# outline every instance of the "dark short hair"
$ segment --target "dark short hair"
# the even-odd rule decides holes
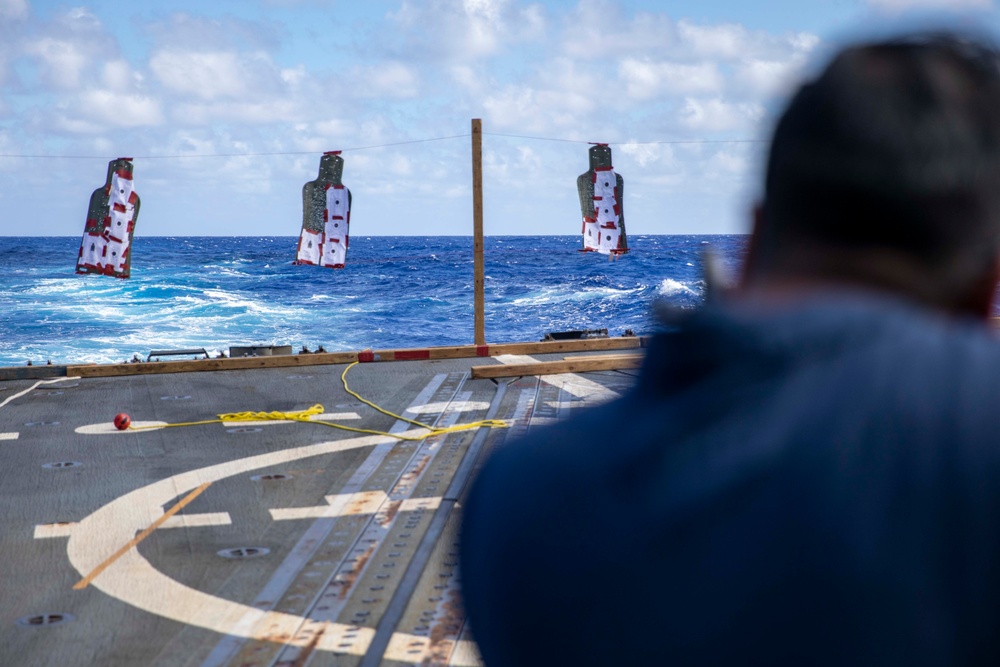
[[[801,87],[776,125],[767,165],[764,210],[766,222],[756,240],[765,261],[782,262],[783,255],[804,243],[847,253],[854,250],[891,250],[932,269],[985,257],[1000,247],[1000,56],[986,41],[955,34],[937,33],[916,35],[847,48],[838,53],[817,78]]]

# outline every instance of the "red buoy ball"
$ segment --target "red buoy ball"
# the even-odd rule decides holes
[[[131,420],[128,414],[124,413],[118,413],[114,418],[113,422],[116,429],[120,430],[124,430],[128,429],[131,424]]]

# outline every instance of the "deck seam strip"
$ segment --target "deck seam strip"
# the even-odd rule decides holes
[[[442,532],[462,490],[467,482],[481,448],[491,428],[482,428],[477,433],[467,451],[427,529],[380,620],[365,656],[359,663],[359,667],[377,667],[381,663],[392,636],[401,620],[432,554],[434,547]],[[505,384],[500,384],[485,418],[489,420],[495,418],[506,389]]]

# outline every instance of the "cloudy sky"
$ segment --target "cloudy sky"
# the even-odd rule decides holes
[[[297,235],[302,221],[301,185],[315,178],[322,151],[343,149],[345,184],[353,191],[352,235],[472,234],[470,119],[483,121],[486,234],[578,234],[581,220],[574,179],[587,168],[587,141],[611,143],[616,170],[625,178],[625,220],[630,234],[742,233],[759,183],[763,141],[790,85],[839,43],[887,30],[941,20],[1000,32],[1000,13],[992,0],[676,0],[233,0],[148,2],[0,0],[0,235],[79,235],[83,230],[90,193],[104,182],[108,159],[134,156],[136,189],[142,200],[137,235]]]

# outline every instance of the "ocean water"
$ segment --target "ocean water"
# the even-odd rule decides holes
[[[471,237],[352,237],[345,270],[293,265],[297,237],[138,237],[134,240],[131,279],[74,274],[79,237],[25,238],[0,236],[0,366],[51,363],[121,362],[157,349],[205,348],[212,355],[236,345],[289,345],[331,351],[473,344],[473,243]],[[579,253],[579,236],[489,237],[485,239],[485,323],[487,343],[539,341],[546,332],[601,328],[616,336],[628,329],[639,335],[655,332],[657,325],[651,316],[652,303],[660,298],[682,307],[696,307],[702,300],[701,252],[710,245],[735,272],[747,246],[745,236],[629,236],[631,252],[614,262],[594,253]]]

